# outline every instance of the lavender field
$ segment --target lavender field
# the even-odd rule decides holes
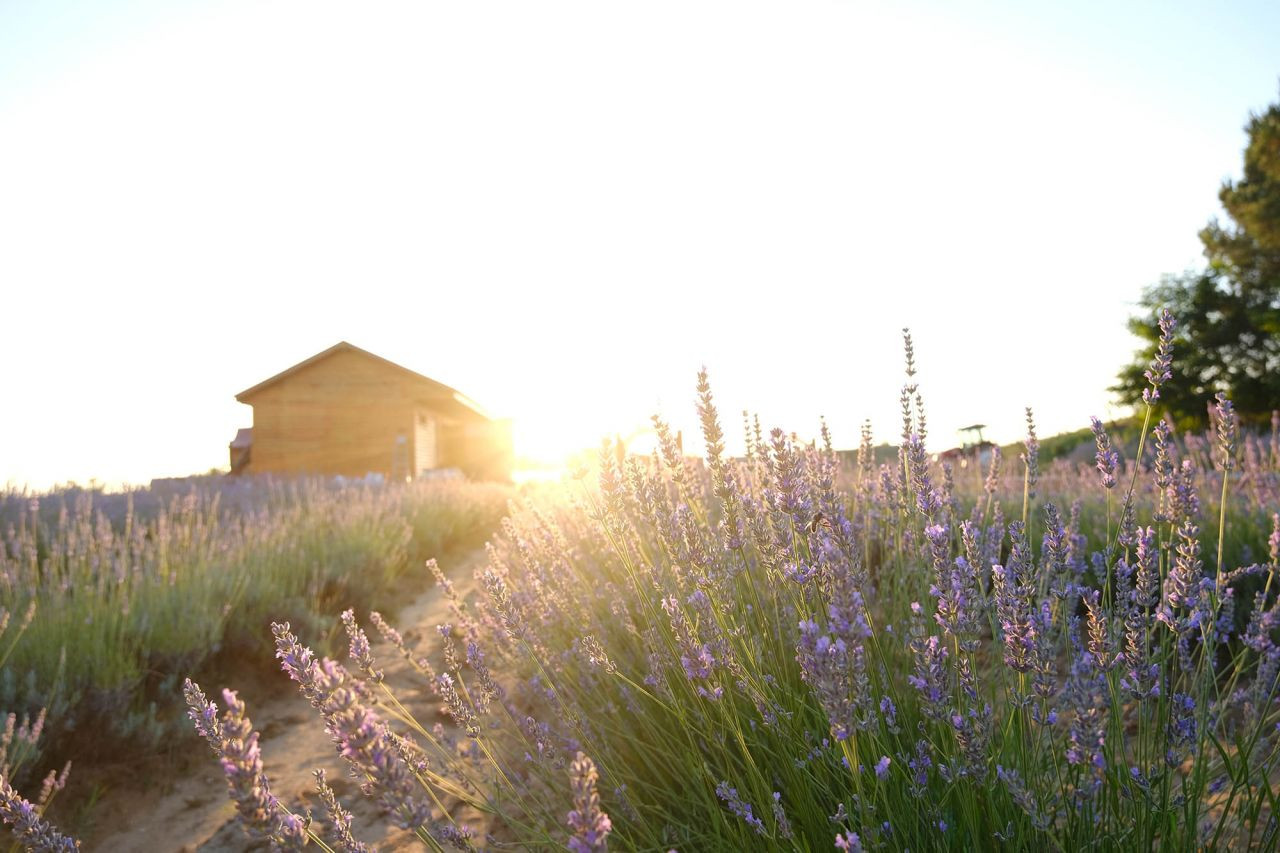
[[[354,592],[353,573],[401,570],[413,520],[439,532],[436,548],[486,516],[489,496],[458,485],[440,492],[288,492],[227,528],[208,498],[158,511],[140,533],[117,534],[85,509],[61,515],[43,547],[33,509],[19,512],[6,551],[7,611],[30,612],[14,590],[37,589],[34,616],[10,627],[5,702],[25,708],[58,681],[90,692],[129,688],[158,650],[194,671],[224,638],[255,623],[221,601],[252,602],[253,614],[269,614],[281,689],[294,682],[366,796],[429,849],[714,850],[1277,849],[1276,785],[1279,738],[1280,434],[1241,427],[1227,398],[1217,398],[1210,435],[1181,435],[1152,413],[1172,369],[1170,319],[1151,370],[1140,443],[1129,459],[1095,419],[1093,464],[1041,463],[1032,413],[1021,453],[938,462],[928,452],[924,392],[917,385],[909,335],[898,458],[877,465],[868,431],[856,460],[748,420],[745,457],[727,457],[723,423],[704,372],[696,387],[706,458],[686,458],[670,428],[655,418],[661,451],[642,458],[606,442],[595,469],[515,503],[476,570],[476,595],[462,595],[437,567],[450,615],[426,641],[410,642]],[[311,811],[271,794],[252,714],[236,693],[182,685],[191,721],[222,767],[247,840],[277,849],[366,850],[368,834],[321,776]],[[19,837],[36,849],[74,849],[39,813],[64,778],[2,791]],[[39,724],[10,725],[5,779],[33,767]],[[369,635],[415,673],[416,687],[390,686]],[[429,691],[451,725],[417,719],[405,690]],[[243,552],[270,556],[264,566],[215,573],[207,568]],[[343,632],[346,655],[323,656],[336,630]],[[78,625],[103,624],[82,641]],[[177,604],[163,590],[189,589]],[[25,688],[11,673],[36,673]]]
[[[65,769],[41,784],[32,774],[40,765],[74,759],[91,772],[96,761],[163,759],[189,730],[182,712],[181,679],[193,673],[264,669],[272,664],[272,649],[262,632],[280,614],[310,628],[322,645],[337,606],[389,606],[398,584],[417,573],[425,555],[474,548],[490,534],[505,511],[509,488],[459,482],[424,483],[395,488],[356,484],[340,486],[316,480],[283,481],[207,479],[118,494],[69,489],[42,495],[0,493],[0,623],[6,626],[0,705],[10,713],[0,748],[0,770],[10,783],[35,786],[37,803],[47,803],[67,782]]]

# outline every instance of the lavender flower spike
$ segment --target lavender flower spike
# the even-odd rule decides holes
[[[1215,396],[1214,417],[1218,448],[1222,455],[1221,463],[1224,471],[1233,470],[1236,466],[1236,458],[1238,426],[1238,421],[1232,402],[1224,393],[1220,392]]]
[[[324,769],[316,769],[314,773],[317,785],[317,791],[326,808],[339,849],[345,853],[372,853],[371,848],[353,837],[351,830],[353,817],[351,813],[342,807],[335,793],[328,783]]]
[[[1273,572],[1280,569],[1280,513],[1274,513],[1272,516],[1272,531],[1268,540],[1270,565]]]
[[[1113,489],[1117,483],[1115,475],[1116,469],[1119,462],[1119,453],[1113,449],[1108,435],[1100,420],[1096,417],[1091,417],[1091,428],[1095,438],[1096,450],[1096,466],[1102,476],[1102,486],[1107,489]]]
[[[834,847],[847,853],[862,853],[864,848],[857,833],[852,831],[847,831],[836,836],[835,840]]]
[[[572,833],[567,845],[573,853],[599,853],[607,850],[607,837],[612,829],[611,818],[601,809],[597,790],[598,774],[593,761],[583,753],[579,751],[569,768],[574,799],[574,809],[567,814],[567,823]]]
[[[1176,329],[1176,322],[1171,312],[1166,307],[1161,313],[1158,323],[1160,330],[1160,336],[1155,356],[1148,370],[1143,373],[1152,387],[1143,391],[1143,402],[1149,405],[1154,404],[1159,398],[1159,387],[1172,378],[1171,368],[1172,362],[1172,345],[1173,335]]]
[[[348,609],[341,614],[341,619],[349,638],[349,653],[351,657],[370,680],[376,683],[383,681],[383,672],[375,668],[369,641],[365,633],[356,622],[353,609]]]
[[[766,835],[767,831],[761,819],[754,815],[751,804],[742,800],[737,790],[729,785],[727,781],[722,781],[717,785],[716,792],[717,796],[723,801],[731,812],[741,818],[759,835]]]
[[[223,690],[223,697],[227,707],[220,721],[216,718],[217,708],[203,693],[197,684],[188,679],[184,682],[184,694],[190,709],[189,713],[199,733],[206,738],[218,756],[243,825],[247,833],[256,840],[268,840],[275,849],[301,849],[308,840],[307,822],[287,811],[272,793],[262,765],[258,734],[245,714],[245,705],[232,690]]]
[[[1025,467],[1025,481],[1028,499],[1034,499],[1036,495],[1036,486],[1039,475],[1039,452],[1040,446],[1035,429],[1034,415],[1031,407],[1026,407],[1027,436],[1024,440],[1025,451],[1021,457]]]
[[[365,778],[370,793],[376,791],[379,804],[389,813],[395,814],[397,824],[403,828],[417,828],[430,821],[431,805],[419,796],[419,786],[411,770],[401,758],[386,726],[368,704],[367,690],[339,664],[327,658],[317,662],[311,650],[301,644],[286,623],[273,623],[272,628],[282,669],[299,684],[300,692],[321,713],[327,730],[341,756],[347,761],[358,778]]]
[[[0,819],[12,829],[13,835],[29,851],[56,853],[80,850],[79,841],[58,831],[40,815],[36,806],[19,795],[6,778],[0,775]]]

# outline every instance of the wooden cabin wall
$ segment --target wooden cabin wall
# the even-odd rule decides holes
[[[440,431],[441,467],[456,467],[472,479],[510,481],[513,464],[511,425],[510,420],[496,420],[445,424]]]
[[[395,372],[358,353],[338,352],[256,393],[250,401],[254,411],[252,472],[307,473],[360,477],[372,472],[391,476],[398,435],[410,444],[413,439],[414,414],[406,381]],[[407,468],[415,453],[408,443],[403,464]]]
[[[439,418],[427,410],[419,409],[415,413],[413,440],[413,457],[414,461],[413,472],[415,476],[426,470],[430,470],[439,467],[438,429]]]
[[[465,437],[463,433],[463,425],[455,421],[443,421],[438,424],[437,435],[438,465],[443,468],[456,468],[469,474],[464,464],[466,460],[465,447]]]

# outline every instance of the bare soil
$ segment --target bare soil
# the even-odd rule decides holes
[[[122,768],[115,781],[91,808],[88,834],[81,835],[86,851],[165,853],[222,853],[266,849],[264,845],[253,844],[241,828],[217,759],[202,741],[192,740],[184,771],[163,781],[132,778],[129,768]],[[354,814],[354,835],[381,850],[396,850],[419,845],[410,832],[396,828],[359,789],[326,733],[318,713],[301,697],[292,681],[282,671],[273,682],[225,685],[238,689],[256,729],[260,732],[263,763],[273,793],[295,813],[310,811],[318,822],[328,820],[315,792],[314,769],[323,768],[343,805]],[[423,679],[366,624],[379,666],[402,703],[428,728],[438,722],[451,729],[453,724]],[[410,645],[435,635],[435,626],[450,621],[446,600],[430,580],[427,586],[404,591],[408,602],[392,621]],[[468,596],[473,589],[473,568],[485,557],[482,549],[455,563],[450,574],[459,595]],[[483,837],[483,816],[466,806],[452,814]],[[206,693],[221,706],[221,685],[203,684]]]

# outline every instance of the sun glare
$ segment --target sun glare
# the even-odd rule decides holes
[[[512,433],[514,454],[513,480],[518,483],[556,481],[565,478],[577,465],[592,465],[603,441],[621,442],[628,455],[647,455],[657,450],[657,439],[651,423],[633,423],[629,429],[611,431],[604,426],[585,423],[583,418],[541,419],[536,416],[517,417],[513,421]],[[614,423],[631,423],[631,418],[618,418]]]

